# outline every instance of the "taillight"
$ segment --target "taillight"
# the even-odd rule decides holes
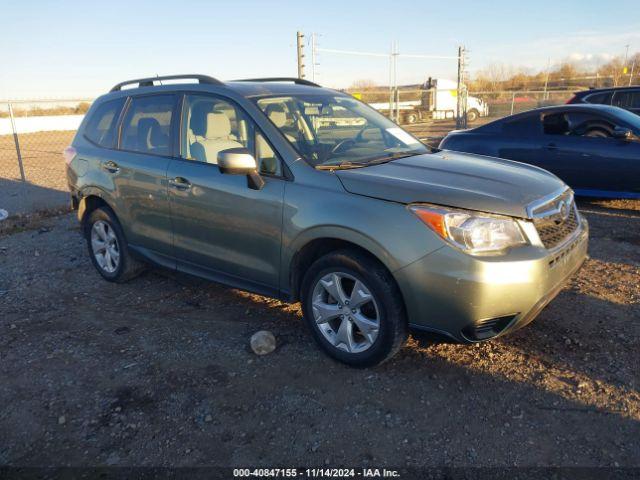
[[[577,96],[575,95],[572,97],[568,100],[567,100],[566,104],[569,104],[578,103],[576,102]]]
[[[67,165],[70,165],[72,161],[75,157],[77,154],[77,152],[75,148],[71,146],[68,146],[63,150],[63,154],[65,161]]]

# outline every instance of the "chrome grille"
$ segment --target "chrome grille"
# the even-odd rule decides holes
[[[559,223],[554,222],[541,225],[536,224],[539,236],[545,248],[550,249],[560,244],[578,228],[578,220],[575,206],[573,206],[568,217]]]
[[[578,229],[580,221],[578,212],[574,201],[572,192],[569,189],[557,197],[536,207],[534,211],[534,224],[538,232],[541,241],[546,249],[552,249],[560,245]]]

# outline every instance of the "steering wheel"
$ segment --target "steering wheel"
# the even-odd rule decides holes
[[[337,143],[330,151],[331,155],[335,154],[340,153],[345,150],[348,146],[355,145],[357,141],[353,138],[347,138]]]
[[[331,149],[330,153],[333,154],[339,153],[341,152],[350,146],[354,145],[357,143],[366,143],[370,140],[363,138],[363,134],[368,130],[374,130],[378,128],[376,127],[365,124],[358,132],[355,137],[343,140],[338,143]]]

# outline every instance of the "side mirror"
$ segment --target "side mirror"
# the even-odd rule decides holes
[[[633,139],[633,133],[630,129],[622,127],[615,127],[612,133],[613,138],[629,141]]]
[[[251,153],[245,148],[232,148],[220,151],[217,158],[218,166],[222,174],[241,175],[246,175],[248,179],[248,187],[257,190],[263,189],[265,183],[257,170],[257,162]]]

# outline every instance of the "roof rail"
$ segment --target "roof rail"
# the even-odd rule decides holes
[[[120,91],[123,86],[138,83],[138,88],[143,87],[153,86],[155,81],[182,79],[197,79],[200,84],[223,85],[223,82],[207,75],[193,74],[184,74],[180,75],[175,75],[159,76],[137,79],[122,82],[117,84],[110,90],[111,92]]]
[[[232,80],[238,82],[292,82],[296,84],[309,86],[316,87],[322,87],[318,84],[308,80],[295,77],[268,77],[266,78],[256,78],[244,79]]]

